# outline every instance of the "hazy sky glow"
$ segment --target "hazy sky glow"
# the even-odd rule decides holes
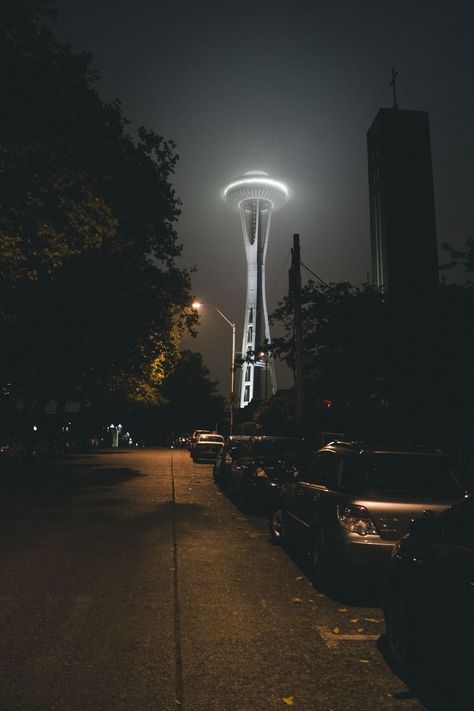
[[[192,283],[195,297],[217,305],[237,326],[237,344],[242,326],[245,294],[245,259],[239,215],[229,210],[222,198],[222,188],[249,170],[262,170],[289,186],[291,198],[273,217],[267,260],[267,294],[270,313],[287,290],[290,246],[294,231],[301,234],[302,261],[327,281],[364,282],[370,266],[366,133],[379,108],[392,106],[391,67],[398,69],[397,97],[400,108],[429,111],[430,117],[438,239],[460,245],[473,235],[474,97],[473,6],[471,1],[363,0],[359,2],[306,0],[254,2],[151,0],[58,0],[60,37],[76,50],[91,50],[101,75],[100,90],[104,99],[120,98],[133,127],[143,124],[177,143],[180,159],[173,184],[184,205],[177,232],[184,247],[182,263],[198,267]],[[200,335],[184,345],[200,351],[213,376],[228,390],[231,337],[230,328],[214,310],[202,308]],[[290,382],[286,374],[280,373],[283,386]]]

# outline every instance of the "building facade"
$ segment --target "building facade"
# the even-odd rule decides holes
[[[428,112],[401,110],[395,107],[391,109],[380,109],[367,134],[372,264],[372,282],[396,302],[410,303],[414,299],[418,300],[429,299],[438,286],[438,264],[434,194]]]

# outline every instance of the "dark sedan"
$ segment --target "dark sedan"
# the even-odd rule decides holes
[[[229,481],[229,497],[235,499],[243,512],[270,507],[279,485],[291,476],[295,467],[300,465],[307,460],[309,454],[307,446],[303,439],[288,437],[256,436],[250,438],[232,465]]]
[[[388,569],[384,609],[388,641],[392,658],[401,669],[421,678],[437,679],[449,694],[461,702],[459,706],[454,702],[452,708],[464,708],[463,700],[467,702],[466,708],[472,708],[474,656],[473,650],[474,628],[474,494],[438,517],[428,516],[414,522],[409,533],[395,547]]]
[[[213,478],[216,484],[224,491],[228,491],[232,465],[241,453],[246,443],[249,439],[249,436],[241,435],[231,435],[226,438],[226,443],[217,456],[213,469]]]

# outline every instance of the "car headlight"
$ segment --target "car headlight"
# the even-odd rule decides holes
[[[365,507],[356,505],[343,505],[338,508],[338,518],[343,527],[362,536],[369,534],[376,534],[377,532],[368,512]]]

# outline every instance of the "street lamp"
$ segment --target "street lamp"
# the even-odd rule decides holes
[[[231,372],[230,408],[230,434],[233,434],[234,416],[235,383],[235,346],[236,328],[235,323],[232,323],[216,305],[210,303],[196,302],[198,301],[192,303],[192,308],[198,310],[202,306],[209,306],[215,309],[220,316],[232,327],[232,349]]]

